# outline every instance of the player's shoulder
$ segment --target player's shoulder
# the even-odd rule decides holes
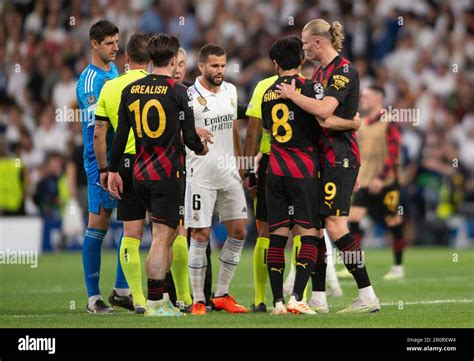
[[[93,91],[93,80],[96,75],[97,75],[97,71],[89,64],[82,72],[79,76],[77,85],[77,89],[78,93],[89,93]]]
[[[256,86],[255,89],[255,91],[259,91],[264,92],[278,80],[278,75],[275,75],[268,77],[259,81]]]
[[[232,83],[231,82],[223,81],[221,85],[221,89],[227,92],[236,92],[237,90],[236,86]]]
[[[187,87],[187,94],[190,100],[191,98],[191,100],[195,97],[199,95],[198,90],[197,91],[195,83],[193,83]]]
[[[358,71],[354,64],[350,62],[347,58],[341,57],[339,61],[335,65],[334,74],[345,74],[349,76],[357,75]]]

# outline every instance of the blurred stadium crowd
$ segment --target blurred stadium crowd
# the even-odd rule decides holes
[[[469,0],[446,1],[410,0],[323,0],[319,1],[285,0],[252,1],[246,0],[193,0],[187,1],[107,0],[87,1],[81,0],[17,1],[11,0],[0,3],[0,200],[0,214],[37,214],[57,218],[70,196],[78,198],[83,210],[87,209],[86,182],[82,164],[82,150],[81,125],[77,116],[71,117],[67,111],[76,108],[76,79],[89,62],[89,27],[101,18],[114,22],[120,29],[121,52],[115,64],[123,72],[125,60],[123,49],[130,35],[138,31],[150,33],[169,32],[177,35],[188,54],[187,80],[194,80],[197,71],[196,52],[203,44],[211,42],[223,45],[228,50],[228,67],[225,79],[238,85],[241,104],[247,102],[257,82],[274,72],[266,51],[276,39],[287,34],[299,34],[304,24],[314,18],[342,21],[346,32],[344,55],[356,65],[360,73],[361,87],[373,83],[383,86],[386,92],[386,105],[396,109],[409,109],[419,116],[414,121],[400,122],[402,132],[404,183],[402,201],[407,227],[407,241],[422,244],[468,245],[474,236],[474,4]],[[1,161],[21,159],[22,167],[10,168]],[[314,64],[304,64],[305,77],[311,77]],[[240,132],[245,138],[245,122]]]

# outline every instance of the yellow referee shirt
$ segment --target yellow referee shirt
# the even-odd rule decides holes
[[[131,70],[105,83],[100,93],[95,112],[95,116],[107,117],[112,125],[114,130],[116,131],[118,124],[118,113],[122,92],[126,86],[135,81],[148,75],[147,71],[141,70]],[[125,150],[125,154],[136,154],[135,141],[133,130],[131,128],[128,138],[127,144]]]
[[[254,117],[262,120],[261,105],[263,96],[266,90],[278,79],[278,75],[274,75],[274,76],[264,79],[259,82],[255,88],[251,99],[246,112],[246,115],[250,117]],[[269,154],[270,148],[271,135],[265,131],[262,132],[262,136],[260,144],[260,152],[264,154]]]

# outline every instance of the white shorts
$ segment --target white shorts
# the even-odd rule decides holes
[[[201,187],[198,185],[187,182],[185,196],[185,228],[206,228],[211,226],[213,213],[215,209],[219,215],[221,223],[223,221],[238,219],[247,219],[247,206],[244,191],[242,185],[237,183],[225,188],[219,189],[209,189]]]

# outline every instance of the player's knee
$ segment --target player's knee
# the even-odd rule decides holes
[[[246,227],[242,227],[238,226],[240,227],[235,227],[229,234],[229,236],[235,239],[240,240],[245,240],[247,235],[247,231]]]
[[[140,240],[142,238],[143,228],[143,224],[139,223],[129,222],[124,222],[124,236],[127,237],[135,238]]]
[[[210,232],[209,229],[197,229],[192,231],[192,237],[195,241],[200,242],[207,242],[209,239]]]
[[[259,237],[269,238],[269,227],[268,222],[262,222],[260,223],[259,232]]]
[[[340,217],[331,217],[333,216],[326,218],[326,229],[331,239],[336,240],[343,236],[344,234],[348,232],[347,227],[347,226]]]

